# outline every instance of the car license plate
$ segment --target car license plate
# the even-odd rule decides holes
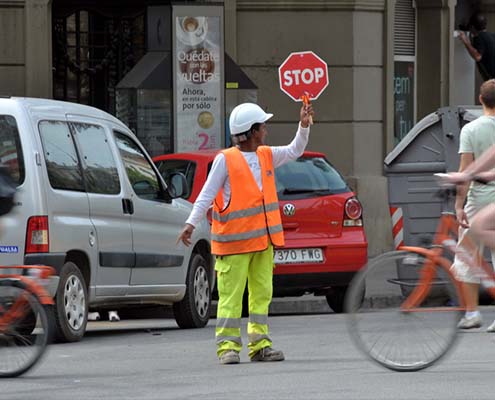
[[[276,249],[274,253],[274,260],[275,264],[303,263],[320,263],[324,261],[322,248],[307,248],[305,249]]]

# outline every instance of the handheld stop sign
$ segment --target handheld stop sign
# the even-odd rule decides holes
[[[329,85],[328,72],[328,68],[326,63],[312,51],[307,51],[303,52],[297,52],[291,53],[283,63],[279,66],[279,77],[280,89],[295,101],[302,101],[307,105],[313,100],[317,99],[324,90]]]

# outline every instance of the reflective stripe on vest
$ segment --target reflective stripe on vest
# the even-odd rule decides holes
[[[260,206],[238,211],[229,213],[225,215],[222,215],[217,212],[212,212],[212,219],[216,220],[220,222],[227,222],[234,219],[242,218],[252,216],[263,213],[265,211],[269,212],[270,211],[274,211],[279,209],[279,203],[274,203],[268,204],[264,206]]]
[[[259,146],[256,152],[259,160],[263,190],[261,192],[242,153],[235,147],[223,150],[230,182],[231,190],[230,200],[226,208],[223,208],[223,194],[219,193],[215,201],[212,216],[212,254],[219,255],[240,254],[250,252],[260,251],[267,248],[269,241],[276,246],[284,246],[283,232],[275,183],[275,176],[273,167],[271,147],[265,146]]]

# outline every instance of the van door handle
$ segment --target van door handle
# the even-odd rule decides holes
[[[134,213],[134,209],[132,200],[130,199],[124,198],[123,200],[122,198],[123,212],[124,214],[128,214],[131,215]]]

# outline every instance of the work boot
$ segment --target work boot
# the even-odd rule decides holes
[[[255,362],[258,361],[283,361],[285,358],[283,352],[279,350],[274,350],[274,349],[270,347],[267,347],[263,348],[257,352],[251,357],[251,361]]]
[[[457,326],[460,329],[470,329],[477,328],[481,327],[482,323],[482,319],[480,315],[475,315],[477,316],[470,317],[464,316],[460,321]]]
[[[227,350],[219,356],[219,360],[221,364],[236,364],[240,363],[240,357],[238,352],[234,350]]]

